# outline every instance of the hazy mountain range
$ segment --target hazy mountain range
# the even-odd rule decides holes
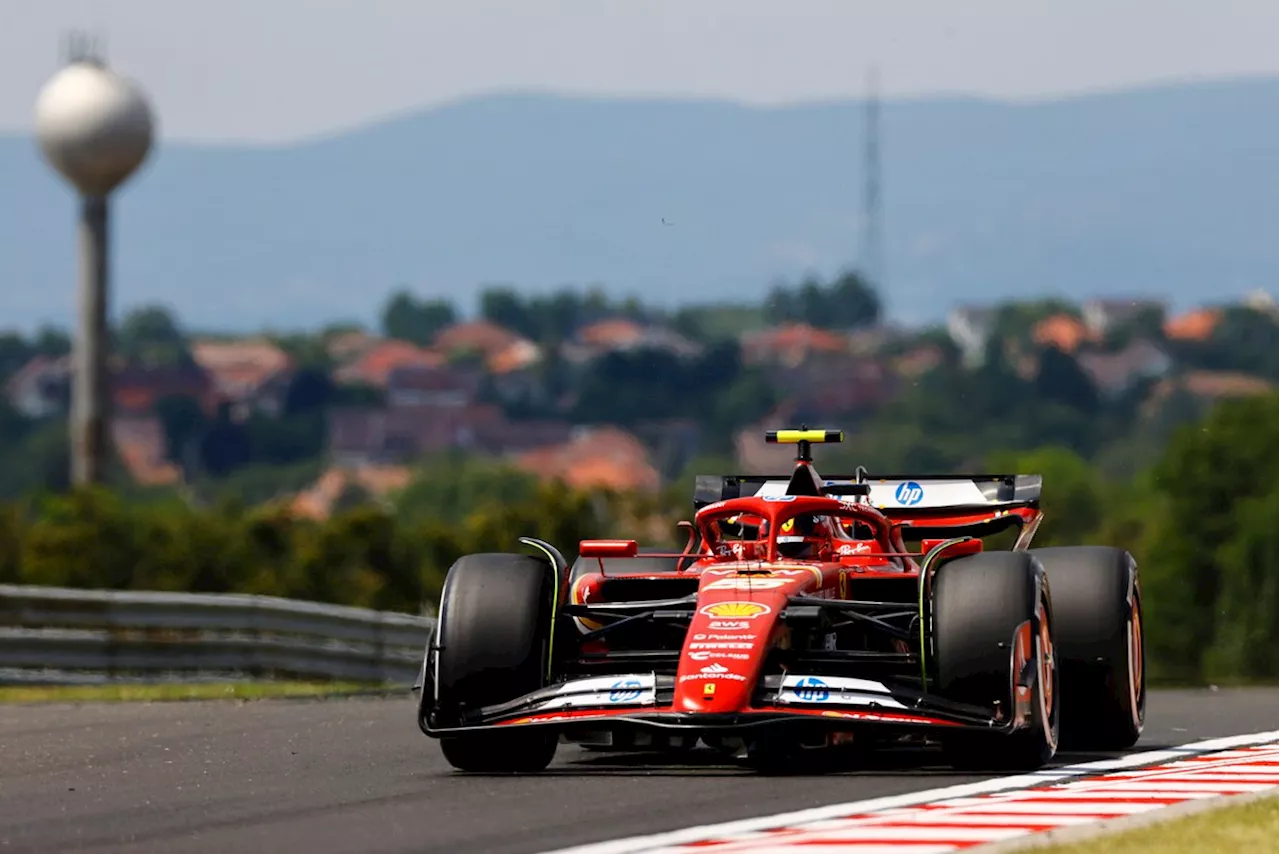
[[[767,109],[712,101],[607,99],[516,94],[472,99],[287,147],[210,147],[166,142],[116,200],[114,306],[163,301],[200,328],[303,327],[338,318],[372,319],[390,289],[405,282],[420,294],[454,295],[466,309],[480,283],[506,282],[537,290],[593,283],[662,304],[760,297],[775,280],[830,273],[859,260],[865,105],[855,101]],[[891,315],[911,322],[939,319],[950,306],[1027,295],[1167,295],[1177,306],[1228,297],[1277,284],[1278,81],[1265,78],[1160,87],[1029,104],[948,98],[885,102],[880,113],[886,296]],[[72,195],[42,163],[32,138],[0,136],[0,327],[69,320],[75,274]]]

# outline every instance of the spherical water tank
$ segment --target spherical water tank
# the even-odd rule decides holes
[[[80,62],[61,69],[42,89],[36,102],[36,131],[44,155],[51,165],[84,195],[105,196],[133,173],[146,157],[152,140],[152,116],[145,98],[137,87],[109,70],[91,62]]]

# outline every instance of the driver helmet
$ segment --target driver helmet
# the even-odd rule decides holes
[[[817,526],[818,517],[808,514],[803,514],[787,520],[780,526],[777,541],[778,553],[785,557],[794,559],[808,556],[813,552],[814,544],[808,538],[814,536]]]

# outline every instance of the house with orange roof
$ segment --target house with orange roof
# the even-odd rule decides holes
[[[274,416],[282,411],[287,391],[295,373],[294,360],[278,346],[265,339],[234,341],[195,341],[191,346],[192,357],[211,379],[214,393],[220,402],[230,404],[236,416],[245,417],[250,411],[259,410]]]
[[[334,467],[327,469],[313,485],[293,496],[287,503],[292,514],[301,517],[321,520],[330,517],[344,497],[355,491],[376,499],[384,499],[393,492],[405,488],[410,481],[411,473],[407,467],[390,465],[363,465],[352,468]]]
[[[941,347],[935,344],[924,344],[911,349],[890,361],[891,370],[900,377],[910,380],[916,379],[933,370],[943,364],[945,357]]]
[[[579,329],[575,337],[582,343],[588,346],[608,350],[635,348],[644,338],[645,329],[639,322],[626,318],[613,318],[586,325]]]
[[[482,365],[492,378],[496,392],[506,400],[536,395],[539,384],[536,368],[543,356],[541,348],[534,342],[504,327],[486,320],[454,324],[440,331],[433,342],[433,348],[454,363],[474,362]]]
[[[796,367],[815,355],[836,355],[850,353],[850,338],[845,335],[821,329],[802,323],[787,323],[756,332],[746,333],[740,338],[744,364],[753,365],[769,364]]]
[[[558,445],[536,449],[516,456],[513,461],[517,467],[544,480],[559,480],[577,489],[603,489],[621,492],[656,492],[661,486],[660,475],[650,461],[647,449],[633,434],[615,427],[579,428],[569,441]]]
[[[340,365],[348,363],[358,357],[383,340],[377,336],[361,330],[354,330],[333,335],[326,340],[324,346],[328,356]]]
[[[1223,311],[1215,307],[1201,307],[1170,318],[1164,325],[1164,333],[1167,339],[1172,340],[1204,342],[1208,340],[1214,333],[1222,319]]]
[[[120,414],[144,415],[152,413],[157,402],[167,397],[185,397],[193,399],[207,415],[216,411],[219,399],[210,376],[194,362],[168,367],[121,366],[111,373],[110,384],[113,405]]]
[[[405,341],[393,340],[383,340],[371,346],[350,362],[334,372],[335,381],[342,384],[357,384],[386,388],[390,375],[399,368],[412,367],[437,367],[444,364],[445,358],[436,352]]]
[[[504,327],[486,320],[479,320],[454,324],[443,329],[438,333],[432,343],[432,348],[447,358],[454,358],[466,355],[476,355],[487,361],[494,356],[507,350],[519,342],[525,340],[522,336]]]
[[[1096,340],[1084,322],[1068,314],[1060,313],[1044,318],[1033,326],[1031,336],[1033,342],[1042,347],[1055,347],[1065,353],[1073,354],[1086,342]]]
[[[158,486],[171,485],[180,481],[182,476],[181,469],[167,458],[166,439],[163,427],[158,418],[148,415],[125,415],[111,419],[111,438],[117,454],[134,482],[146,486]]]
[[[445,364],[407,364],[393,369],[387,374],[386,387],[387,406],[391,408],[432,407],[456,408],[467,406],[476,400],[480,384],[480,375],[476,372]]]
[[[696,358],[704,349],[697,343],[669,328],[661,325],[642,323],[629,318],[610,318],[585,325],[578,329],[571,341],[565,343],[562,350],[567,360],[573,363],[585,363],[610,353],[643,350],[658,350],[670,353],[681,358]]]

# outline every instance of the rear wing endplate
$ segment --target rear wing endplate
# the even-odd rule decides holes
[[[870,503],[879,509],[897,512],[923,511],[1004,509],[1016,506],[1037,507],[1041,496],[1042,476],[1029,474],[929,475],[867,475],[860,479],[852,474],[821,478],[823,487],[846,487],[862,482],[870,487]],[[698,475],[695,482],[694,505],[696,509],[718,501],[741,497],[785,495],[789,481],[788,476],[770,475]]]

